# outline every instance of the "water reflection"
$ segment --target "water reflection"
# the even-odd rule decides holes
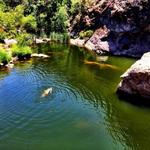
[[[40,45],[34,50],[39,53],[44,52],[49,54],[52,56],[45,60],[37,59],[33,59],[28,62],[17,64],[15,68],[10,74],[6,74],[0,82],[3,87],[0,92],[0,149],[8,150],[11,148],[16,150],[23,149],[42,149],[47,150],[51,148],[52,150],[64,149],[77,150],[75,149],[86,150],[94,148],[96,150],[103,149],[148,149],[150,146],[149,141],[150,123],[149,110],[139,108],[119,100],[115,94],[116,87],[119,82],[119,77],[135,60],[115,57],[98,57],[75,47],[70,47],[62,45],[53,45],[49,46],[45,45]],[[95,61],[96,63],[109,64],[115,66],[120,69],[102,68],[92,67],[85,64],[83,60],[90,61]],[[52,87],[54,90],[53,94],[48,96],[41,100],[41,92],[49,87]]]

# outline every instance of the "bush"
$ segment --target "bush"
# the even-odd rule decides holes
[[[14,45],[12,47],[12,56],[16,56],[20,59],[30,57],[30,56],[32,52],[31,48],[28,46]]]
[[[53,33],[50,34],[50,38],[52,42],[53,41],[63,43],[68,43],[70,37],[69,36],[67,33],[60,33],[62,34],[58,33],[53,32]]]
[[[18,42],[18,45],[23,46],[21,47],[28,45],[30,45],[32,42],[32,38],[30,34],[24,33],[19,33],[16,38]]]
[[[0,49],[0,63],[8,64],[7,63],[11,60],[11,56],[8,52],[7,53],[5,49],[1,48]]]
[[[58,32],[59,33],[66,32],[66,31],[68,24],[68,15],[65,7],[63,6],[61,6],[55,14],[55,16],[51,19],[53,20],[52,23],[52,31]]]
[[[79,33],[79,37],[82,39],[85,38],[89,38],[93,35],[93,31],[92,30],[88,30],[86,31],[82,31]]]
[[[32,30],[36,29],[37,24],[36,23],[36,18],[34,16],[30,15],[26,16],[25,16],[21,18],[21,22],[22,26],[26,29],[31,29]]]
[[[6,36],[6,33],[5,32],[2,32],[0,31],[0,42],[3,42]],[[1,29],[0,29],[1,30]]]

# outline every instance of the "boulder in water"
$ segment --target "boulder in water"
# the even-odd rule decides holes
[[[150,52],[146,53],[145,53],[141,59],[137,61],[121,76],[122,80],[119,85],[117,91],[117,92],[120,96],[127,97],[125,96],[130,97],[130,96],[135,97],[146,99],[150,99]]]

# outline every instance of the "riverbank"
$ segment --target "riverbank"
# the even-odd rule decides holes
[[[7,67],[5,68],[9,68],[9,69],[14,67],[14,65],[17,61],[28,60],[33,57],[36,58],[34,57],[43,58],[48,58],[49,56],[44,54],[38,53],[34,53],[34,51],[32,47],[30,46],[17,44],[19,43],[15,40],[13,39],[9,40],[5,40],[7,41],[5,43],[1,43],[0,46],[0,68]],[[36,44],[42,44],[47,43],[51,40],[49,39],[36,39]]]

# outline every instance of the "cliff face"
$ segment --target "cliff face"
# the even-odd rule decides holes
[[[100,51],[108,51],[115,55],[123,55],[136,57],[140,57],[144,53],[150,51],[150,0],[95,0],[90,3],[90,5],[86,5],[77,15],[71,18],[71,26],[70,31],[72,35],[78,35],[82,31],[91,29],[95,31],[94,35],[87,41],[86,45],[90,44],[91,49],[96,51],[96,52],[100,53]]]

